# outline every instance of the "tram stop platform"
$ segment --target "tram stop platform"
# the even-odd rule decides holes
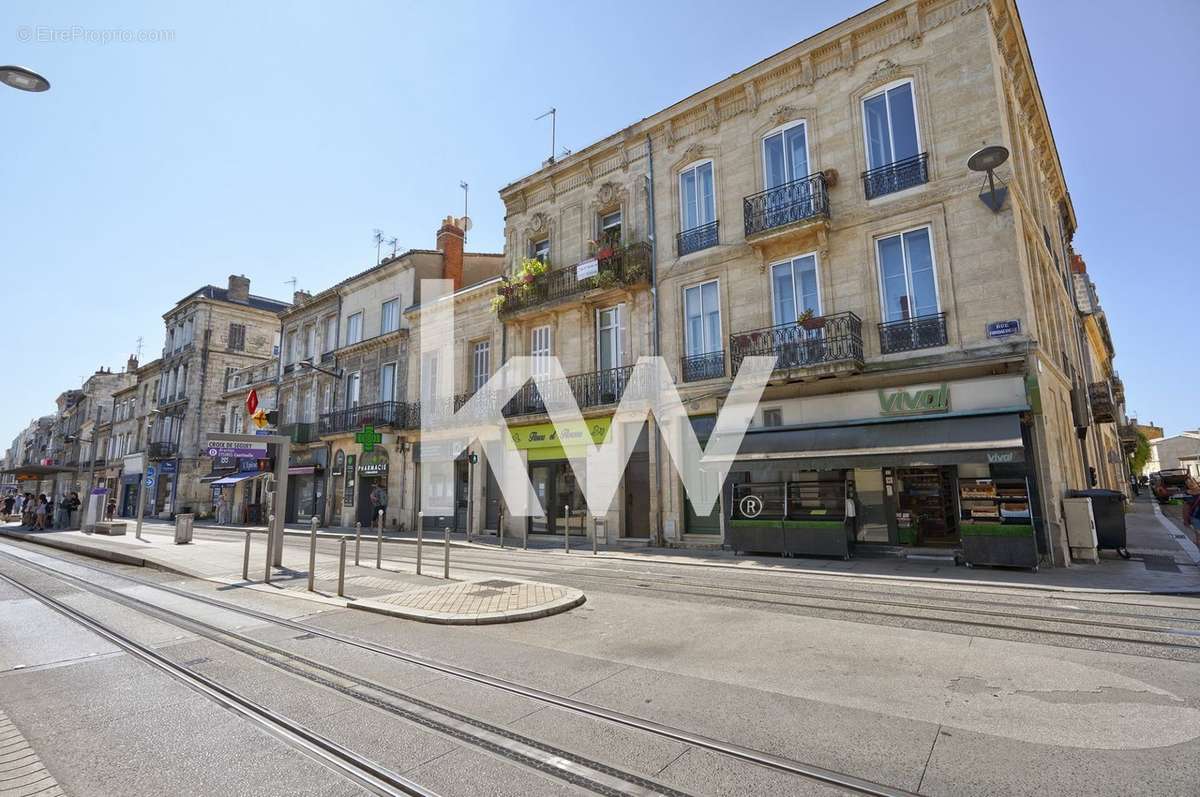
[[[176,545],[170,527],[144,527],[141,541],[131,531],[122,537],[102,537],[76,530],[29,531],[12,524],[0,526],[0,538],[16,539],[115,563],[159,569],[232,587],[245,588],[428,623],[459,625],[505,623],[536,619],[563,612],[583,603],[586,595],[578,589],[503,575],[488,576],[472,564],[471,578],[455,579],[453,557],[450,579],[416,574],[413,562],[382,561],[380,569],[374,567],[374,545],[363,539],[359,566],[354,565],[354,542],[348,542],[343,594],[338,596],[339,556],[317,551],[314,572],[314,590],[308,591],[308,551],[298,547],[285,547],[283,567],[272,567],[270,581],[264,581],[266,554],[266,533],[251,534],[248,580],[242,577],[245,543],[241,540],[194,539],[185,545]],[[443,574],[442,547],[427,543],[423,573]]]

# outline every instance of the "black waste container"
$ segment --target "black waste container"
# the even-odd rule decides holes
[[[1098,549],[1114,549],[1124,558],[1129,558],[1127,547],[1127,533],[1125,515],[1123,504],[1126,499],[1123,493],[1117,491],[1100,489],[1068,491],[1068,497],[1086,497],[1091,500],[1098,544]]]

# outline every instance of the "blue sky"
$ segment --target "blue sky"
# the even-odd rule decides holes
[[[547,122],[533,117],[557,106],[559,145],[577,149],[869,6],[864,1],[655,3],[612,0],[602,5],[553,2],[488,3],[253,3],[5,2],[0,10],[0,62],[25,64],[50,78],[53,90],[37,96],[0,87],[0,271],[4,276],[4,349],[10,352],[7,389],[0,392],[0,440],[3,447],[30,418],[51,411],[55,396],[101,365],[119,369],[141,335],[147,360],[163,345],[162,313],[195,287],[245,272],[257,293],[285,299],[293,276],[303,289],[318,290],[374,261],[372,230],[379,227],[406,247],[432,247],[440,218],[462,210],[461,179],[471,183],[472,250],[498,252],[502,245],[501,186],[536,169],[549,150]],[[1025,0],[1022,15],[1080,223],[1075,245],[1088,262],[1111,324],[1131,411],[1177,432],[1200,424],[1185,354],[1194,347],[1197,309],[1193,231],[1197,214],[1195,130],[1200,128],[1195,95],[1200,6],[1195,0],[1147,0],[1136,8],[1106,0]],[[71,30],[171,31],[168,41],[103,43],[72,38]],[[66,29],[69,41],[38,41],[40,29]]]

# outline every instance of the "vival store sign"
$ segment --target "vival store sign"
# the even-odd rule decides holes
[[[914,390],[899,389],[889,394],[879,389],[880,414],[886,416],[909,415],[946,412],[950,410],[950,391],[948,383],[937,387]]]
[[[268,455],[266,443],[259,444],[227,439],[214,438],[207,441],[205,448],[205,454],[210,457],[232,457],[238,459],[266,459]]]

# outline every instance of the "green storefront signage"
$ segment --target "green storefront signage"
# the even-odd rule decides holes
[[[949,385],[945,383],[937,387],[914,390],[899,389],[889,393],[881,389],[878,393],[880,404],[880,415],[887,416],[908,415],[947,412],[950,408],[950,394]]]
[[[510,447],[519,450],[527,450],[529,461],[563,459],[567,456],[565,448],[582,450],[583,446],[588,443],[598,445],[605,441],[611,426],[611,417],[585,420],[582,425],[568,426],[560,431],[551,423],[536,424],[518,427],[510,427]]]

